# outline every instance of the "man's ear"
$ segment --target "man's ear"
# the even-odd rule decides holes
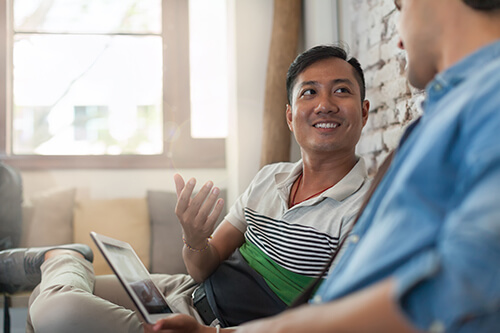
[[[286,120],[289,128],[291,132],[293,132],[292,121],[292,109],[290,105],[288,103],[286,106]]]
[[[365,126],[367,121],[370,107],[370,103],[368,100],[364,100],[362,103],[362,111],[363,127]]]

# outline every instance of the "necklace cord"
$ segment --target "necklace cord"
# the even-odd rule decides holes
[[[298,202],[295,202],[296,197],[303,177],[303,171],[299,176],[296,181],[297,185],[294,192],[292,193],[289,208],[291,208],[296,205],[308,200],[322,193],[330,188],[334,186],[335,185],[331,185],[325,188],[302,200]]]

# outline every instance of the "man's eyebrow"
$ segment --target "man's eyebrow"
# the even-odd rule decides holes
[[[353,81],[347,78],[341,78],[337,79],[330,81],[335,84],[346,84],[352,86],[354,86],[355,85]]]
[[[307,81],[300,82],[300,83],[297,88],[302,88],[304,86],[313,85],[317,85],[319,84],[318,81],[311,80]]]
[[[355,83],[351,80],[347,78],[340,78],[332,80],[331,79],[330,83],[337,84],[347,84],[353,86],[354,84]],[[319,85],[319,83],[318,81],[310,80],[309,81],[305,81],[300,83],[298,86],[300,88],[304,87],[302,86],[313,85],[311,86]]]

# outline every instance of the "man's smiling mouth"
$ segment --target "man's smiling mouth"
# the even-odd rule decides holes
[[[336,128],[340,126],[340,123],[319,123],[314,125],[315,128],[326,128],[324,129]]]

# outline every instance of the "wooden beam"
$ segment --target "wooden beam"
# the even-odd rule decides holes
[[[289,66],[296,56],[297,52],[302,13],[302,0],[274,0],[274,15],[270,49],[268,63],[264,104],[263,127],[263,135],[261,157],[261,166],[271,163],[290,160],[290,132],[286,122],[285,112],[287,103],[286,84],[286,74]]]

